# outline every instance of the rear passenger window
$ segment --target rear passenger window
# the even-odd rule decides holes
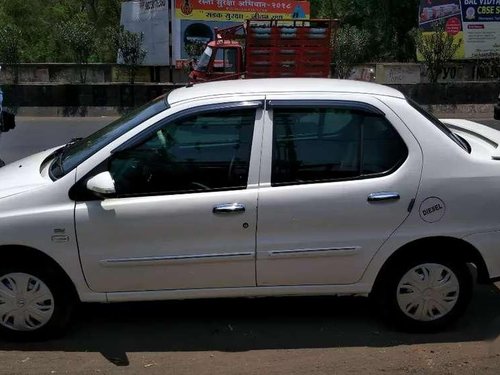
[[[285,109],[275,108],[274,113],[272,185],[280,185],[319,182],[358,178],[383,174],[395,169],[406,159],[408,152],[406,146],[400,136],[385,118],[356,110],[328,108],[301,108]]]

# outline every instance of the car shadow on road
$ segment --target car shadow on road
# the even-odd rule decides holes
[[[239,352],[252,350],[351,347],[386,347],[427,343],[442,343],[496,340],[500,335],[500,290],[493,286],[479,286],[469,309],[457,325],[444,332],[432,334],[420,334],[399,332],[390,328],[378,318],[369,299],[358,297],[317,297],[180,301],[102,305],[89,304],[80,306],[70,329],[63,338],[46,342],[26,343],[16,343],[0,341],[0,351],[52,351],[75,352],[100,352],[104,357],[117,366],[125,366],[129,364],[127,353],[134,352],[211,351]]]

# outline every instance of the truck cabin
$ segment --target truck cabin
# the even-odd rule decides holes
[[[194,66],[194,68],[190,75],[190,81],[200,81],[224,79],[238,79],[244,71],[243,62],[243,53],[241,45],[237,41],[226,40],[222,41],[213,41],[208,43],[205,49]]]

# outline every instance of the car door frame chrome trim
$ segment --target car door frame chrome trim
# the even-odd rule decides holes
[[[273,250],[268,252],[269,257],[273,259],[281,259],[285,257],[309,257],[328,256],[335,255],[340,256],[353,255],[358,252],[362,248],[359,246],[345,246],[347,247],[324,248],[301,249],[285,250]]]
[[[143,266],[155,266],[172,264],[193,263],[218,262],[231,261],[237,261],[250,260],[255,258],[255,254],[252,252],[241,252],[237,253],[209,254],[202,254],[179,256],[164,256],[142,257],[124,258],[106,259],[99,262],[103,267],[120,267]]]

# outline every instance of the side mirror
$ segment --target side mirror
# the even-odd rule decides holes
[[[110,173],[106,171],[99,174],[95,176],[88,180],[86,186],[88,190],[92,192],[101,197],[105,197],[116,193],[114,181]]]

